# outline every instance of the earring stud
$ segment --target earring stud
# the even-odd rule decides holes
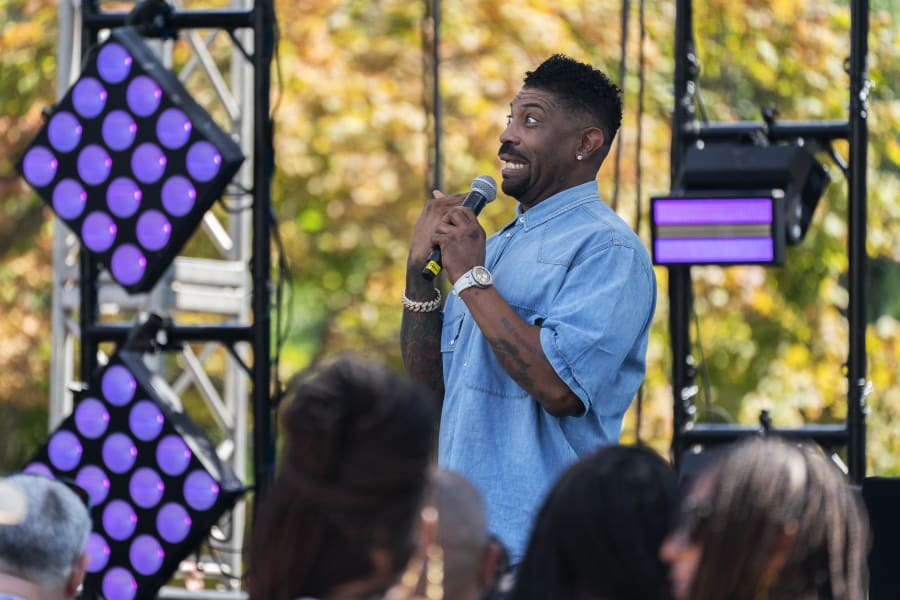
[[[580,161],[583,159],[583,155],[581,154],[577,154],[576,157],[577,160]]]

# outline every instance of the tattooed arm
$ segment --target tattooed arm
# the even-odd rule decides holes
[[[404,365],[410,377],[433,392],[438,399],[442,399],[444,390],[440,344],[442,320],[442,311],[424,312],[415,312],[404,309],[401,324],[401,353]],[[423,260],[420,267],[410,266],[408,270],[406,294],[409,299],[415,301],[429,301],[435,297],[434,286],[421,277],[421,271],[425,264]]]
[[[459,295],[465,302],[479,327],[506,371],[521,387],[540,403],[547,412],[555,416],[579,416],[584,410],[582,402],[560,378],[544,354],[540,342],[540,327],[529,324],[521,319],[493,287],[483,289],[472,286]]]
[[[579,398],[558,375],[543,352],[540,342],[540,327],[529,324],[519,317],[505,299],[492,287],[484,288],[472,287],[461,292],[460,297],[466,304],[478,326],[505,370],[525,391],[539,402],[547,412],[555,416],[571,416],[583,414],[584,406]],[[442,221],[436,228],[432,243],[441,245],[444,266],[450,281],[454,281],[473,265],[484,265],[485,251],[485,234],[471,209],[454,207],[445,211]]]
[[[444,392],[442,359],[440,349],[442,314],[440,310],[428,312],[415,312],[404,308],[401,325],[401,353],[404,365],[411,378],[429,389],[441,400]],[[463,194],[447,196],[435,189],[432,198],[427,200],[415,226],[408,256],[405,295],[414,302],[428,302],[436,297],[434,282],[426,281],[421,274],[434,244],[432,240],[435,229],[448,210],[462,202]]]

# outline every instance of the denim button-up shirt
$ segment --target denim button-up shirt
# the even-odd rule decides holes
[[[524,212],[518,206],[516,218],[486,241],[486,267],[491,271],[497,291],[528,324],[541,326],[540,339],[543,352],[557,373],[583,403],[585,413],[576,417],[552,417],[505,372],[462,300],[452,294],[445,304],[441,344],[445,389],[439,439],[439,463],[466,476],[478,488],[487,503],[489,528],[505,542],[515,563],[521,560],[535,515],[544,496],[565,467],[601,445],[617,442],[624,414],[643,379],[648,336],[656,301],[656,281],[649,256],[638,235],[599,198],[597,182],[589,182],[556,194]]]

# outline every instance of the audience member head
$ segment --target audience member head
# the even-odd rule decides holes
[[[88,508],[79,496],[65,484],[42,476],[23,474],[15,474],[5,479],[1,493],[17,496],[14,512],[6,511],[9,518],[0,523],[0,593],[14,594],[26,598],[73,598],[84,577],[88,560],[85,548],[92,524]]]
[[[269,600],[293,599],[298,597],[341,598],[363,597],[386,590],[406,564],[415,546],[415,527],[420,512],[433,440],[432,399],[420,388],[383,367],[358,357],[344,356],[322,367],[299,374],[288,385],[287,404],[281,422],[285,438],[277,474],[256,509],[257,518],[249,545],[248,588],[251,597]]]
[[[609,446],[583,458],[564,472],[545,500],[534,525],[525,557],[518,570],[512,596],[514,600],[555,598],[616,600],[625,599],[654,600],[668,597],[666,569],[658,555],[659,548],[671,525],[677,509],[679,495],[676,475],[667,462],[650,449],[634,446]]]
[[[868,535],[867,519],[860,499],[841,472],[815,444],[792,444],[777,438],[755,438],[740,442],[699,474],[683,504],[679,523],[664,544],[660,555],[670,564],[673,594],[679,599],[850,599],[864,598],[863,584]]]
[[[410,562],[401,582],[385,597],[389,600],[428,596],[427,585],[439,584],[444,600],[479,600],[485,596],[495,581],[502,551],[499,541],[488,533],[484,502],[475,487],[460,474],[440,467],[430,469],[426,505],[422,512],[417,553]]]

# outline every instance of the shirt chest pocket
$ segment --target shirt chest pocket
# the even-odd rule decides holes
[[[473,393],[503,398],[525,398],[529,395],[507,374],[490,345],[468,312],[464,310],[456,311],[456,305],[445,313],[441,338],[441,350],[444,361],[445,385],[447,389],[466,390]],[[533,324],[534,320],[526,317],[527,322]]]
[[[453,352],[458,342],[463,323],[464,313],[460,311],[453,314],[445,314],[442,326],[441,341],[441,352],[444,354]]]

